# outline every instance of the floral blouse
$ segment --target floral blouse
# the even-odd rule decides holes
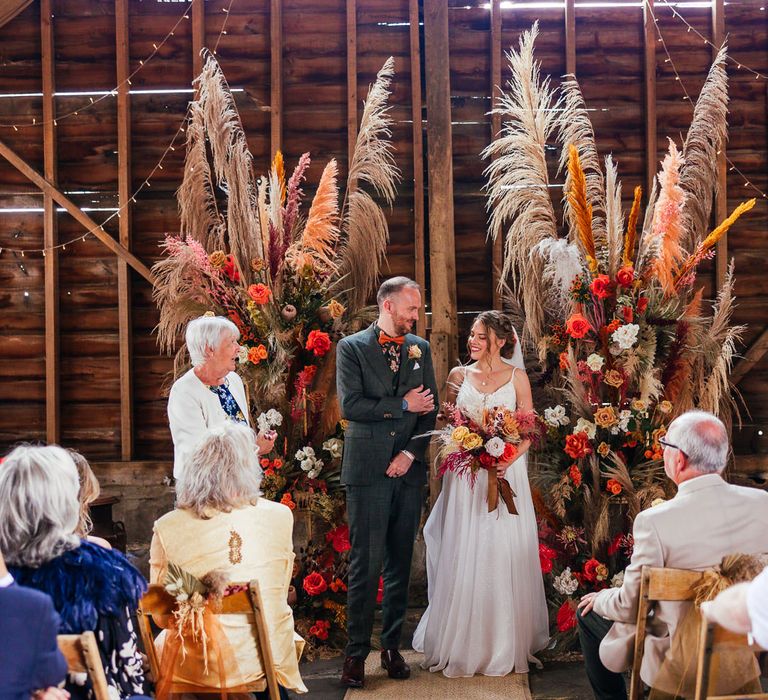
[[[227,380],[224,384],[217,386],[209,386],[210,391],[217,395],[221,404],[222,408],[230,419],[238,423],[247,424],[247,421],[236,400],[229,389]]]

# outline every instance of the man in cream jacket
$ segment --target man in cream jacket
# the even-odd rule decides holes
[[[578,613],[579,633],[587,674],[597,700],[627,698],[623,672],[631,668],[642,566],[704,570],[718,565],[725,554],[758,554],[768,552],[768,492],[729,484],[720,477],[727,463],[728,437],[724,425],[714,415],[700,411],[690,411],[673,420],[663,440],[665,473],[679,486],[675,498],[637,514],[633,528],[634,550],[621,587],[586,594],[581,600]],[[651,686],[670,646],[670,640],[689,607],[689,603],[662,602],[657,604],[649,621],[640,676],[646,684]]]

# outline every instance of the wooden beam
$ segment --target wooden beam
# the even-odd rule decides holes
[[[45,353],[46,419],[46,439],[48,443],[60,443],[60,375],[59,330],[59,280],[58,250],[52,248],[57,244],[57,214],[54,199],[48,194],[44,194],[44,247],[49,249],[44,260]],[[57,179],[57,153],[55,116],[55,59],[51,0],[41,0],[40,7],[41,19],[41,47],[44,171],[46,179],[55,183]]]
[[[717,169],[716,192],[714,202],[715,221],[718,223],[727,217],[727,177],[726,154],[726,143],[724,142],[718,155],[717,162]],[[712,42],[714,46],[712,50],[713,60],[717,53],[717,49],[725,39],[725,17],[724,0],[712,0]],[[720,290],[726,279],[728,267],[728,233],[726,232],[716,244],[716,289]]]
[[[446,0],[424,0],[425,68],[430,78],[426,84],[429,202],[429,222],[432,331],[430,338],[438,387],[444,386],[449,370],[458,362],[458,336],[454,220],[452,153],[452,140],[448,10]]]
[[[566,73],[570,75],[576,75],[576,34],[575,11],[575,0],[566,0],[565,9],[565,42],[566,64]]]
[[[192,24],[193,78],[199,76],[203,68],[203,59],[201,52],[205,45],[205,5],[204,0],[192,0]]]
[[[646,0],[644,7],[644,33],[645,99],[645,121],[646,196],[650,196],[654,178],[656,174],[658,153],[656,111],[656,50],[657,38],[654,17],[654,0]]]
[[[491,0],[491,83],[490,87],[491,101],[491,110],[497,108],[501,93],[503,48],[502,50],[502,21],[501,0]],[[492,244],[492,298],[493,308],[502,309],[502,297],[499,289],[500,273],[503,266],[503,231],[497,231]],[[501,131],[501,114],[491,113],[491,140],[495,139]]]
[[[128,0],[115,0],[116,41],[116,66],[118,91],[117,100],[118,162],[118,205],[121,210],[118,219],[120,244],[130,251],[131,244],[131,166],[130,87],[127,81],[130,73],[129,43]],[[132,334],[132,301],[130,272],[126,261],[118,258],[118,297],[121,428],[121,455],[123,460],[132,460],[134,446],[133,415]]]
[[[747,374],[768,352],[768,326],[766,326],[747,351],[744,356],[734,369],[731,375],[731,381],[736,386]]]
[[[271,0],[270,14],[271,73],[270,96],[270,107],[271,153],[272,159],[282,147],[283,107],[283,34],[282,11],[282,0]]]
[[[419,0],[409,0],[411,90],[412,118],[413,158],[414,179],[413,184],[414,212],[414,260],[415,280],[421,287],[422,291],[426,296],[426,282],[424,186],[422,99]],[[423,306],[421,307],[417,324],[417,334],[426,338],[426,314]]]
[[[0,154],[12,165],[46,194],[48,194],[76,220],[87,229],[108,248],[119,257],[123,259],[149,282],[154,285],[154,278],[150,270],[135,256],[117,241],[59,190],[49,182],[0,139]]]
[[[358,96],[357,85],[357,0],[347,0],[346,7],[347,85],[347,126],[348,148],[348,167],[350,167],[356,143],[358,130],[357,107]],[[350,180],[350,188],[354,190],[356,183]]]

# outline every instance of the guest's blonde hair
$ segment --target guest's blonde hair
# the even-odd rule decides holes
[[[80,486],[78,495],[79,505],[79,519],[77,527],[75,531],[80,537],[84,538],[93,530],[93,524],[91,519],[89,506],[100,496],[100,485],[87,459],[80,453],[71,449],[67,449],[74,462],[78,472],[79,482]]]
[[[245,425],[233,422],[228,422],[222,426],[208,430],[185,462],[181,475],[177,481],[177,507],[191,511],[198,517],[203,519],[210,518],[215,512],[228,512],[244,506],[256,504],[260,495],[262,472],[259,462],[254,430]]]

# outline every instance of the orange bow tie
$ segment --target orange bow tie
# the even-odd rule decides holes
[[[404,336],[392,337],[388,335],[383,331],[379,331],[379,344],[384,345],[390,343],[394,343],[398,345],[402,345],[404,341]]]

